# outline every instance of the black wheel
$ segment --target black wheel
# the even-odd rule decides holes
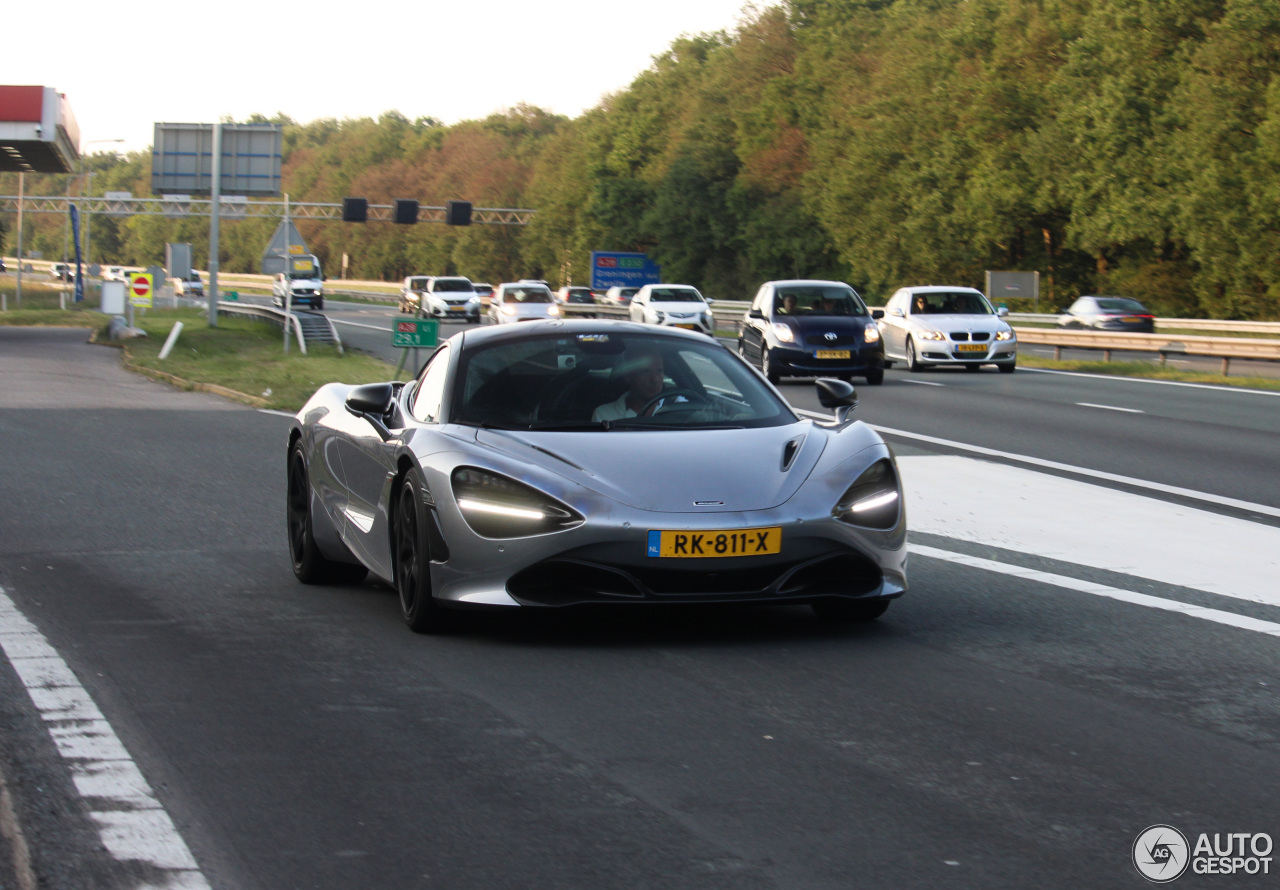
[[[780,375],[774,367],[770,359],[770,350],[762,345],[761,353],[760,368],[761,371],[769,382],[776,385],[780,382]]]
[[[868,622],[877,619],[887,610],[889,603],[887,599],[864,600],[837,598],[833,597],[815,600],[811,603],[811,607],[817,616],[823,620],[837,622]]]
[[[287,526],[289,547],[294,574],[302,582],[308,584],[333,584],[354,583],[363,579],[368,570],[362,565],[332,561],[323,556],[314,538],[310,506],[310,491],[307,467],[301,444],[295,444],[290,454],[287,487]]]
[[[1016,369],[1016,360],[1015,362],[999,363],[998,367],[1001,373],[1009,374],[1014,372]]]
[[[894,363],[886,359],[883,363],[883,368],[887,370],[892,368]]]
[[[906,365],[909,372],[920,372],[925,366],[918,359],[913,338],[908,338],[906,342]]]
[[[976,372],[981,369],[981,365],[977,363],[969,363],[964,366],[967,371],[972,372]]]
[[[441,609],[433,599],[430,572],[430,549],[426,532],[427,517],[422,495],[422,487],[417,470],[410,470],[401,484],[394,511],[395,523],[393,535],[395,580],[403,619],[410,629],[417,633],[429,633],[443,630],[446,622]]]
[[[868,385],[882,385],[884,378],[884,371],[883,368],[868,374],[865,379]]]
[[[317,300],[314,305],[315,311],[319,311],[323,310],[323,304],[324,306],[323,300]]]

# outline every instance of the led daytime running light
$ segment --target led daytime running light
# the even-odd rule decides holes
[[[536,520],[542,520],[547,515],[542,511],[529,510],[461,497],[456,500],[462,510],[496,514],[509,517]]]

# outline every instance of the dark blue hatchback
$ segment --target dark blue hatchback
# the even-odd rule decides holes
[[[863,376],[870,385],[882,384],[884,373],[884,354],[876,319],[883,313],[872,313],[852,287],[842,282],[813,280],[767,281],[758,291],[744,319],[737,349],[746,361],[756,365],[773,384],[785,376],[853,378]]]

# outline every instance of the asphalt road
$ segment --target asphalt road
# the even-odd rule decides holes
[[[793,607],[484,615],[447,638],[416,637],[401,626],[392,592],[378,585],[303,589],[289,571],[283,524],[285,419],[128,376],[108,349],[83,345],[83,332],[0,329],[0,589],[30,623],[93,699],[189,850],[196,868],[121,857],[100,829],[121,808],[79,793],[72,777],[85,763],[60,753],[23,684],[35,656],[0,658],[0,769],[21,848],[2,841],[0,886],[21,886],[22,845],[39,887],[383,888],[571,888],[1142,887],[1130,849],[1144,827],[1167,822],[1186,833],[1265,832],[1280,837],[1274,789],[1280,774],[1280,601],[1274,595],[1280,539],[1276,397],[1051,374],[889,374],[883,387],[862,387],[858,416],[890,433],[908,489],[912,534],[911,589],[876,625],[838,630]],[[1275,886],[1269,877],[1185,875],[1178,884],[1203,887]],[[783,386],[797,408],[817,411],[811,384]],[[31,640],[0,624],[10,651]]]

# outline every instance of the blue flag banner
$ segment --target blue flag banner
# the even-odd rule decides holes
[[[70,218],[73,236],[75,255],[75,273],[74,302],[80,302],[84,300],[84,286],[82,272],[82,262],[78,207],[72,203],[69,208]]]

